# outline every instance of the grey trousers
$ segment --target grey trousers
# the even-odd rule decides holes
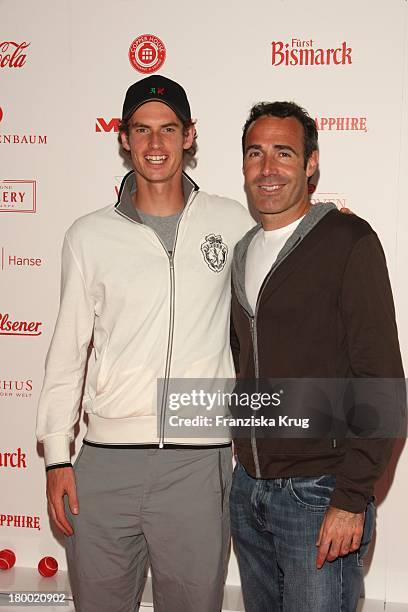
[[[83,446],[74,468],[79,502],[79,515],[73,516],[65,502],[67,515],[73,526],[74,535],[65,539],[70,580],[77,612],[136,612],[141,597],[149,564],[152,575],[154,612],[220,612],[230,546],[229,505],[232,467],[231,448],[203,449],[117,449]]]

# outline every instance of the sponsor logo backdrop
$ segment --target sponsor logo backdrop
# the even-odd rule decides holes
[[[257,6],[211,0],[201,7],[182,0],[175,5],[159,0],[150,6],[131,1],[63,0],[57,3],[3,0],[0,48],[0,149],[2,156],[0,183],[0,214],[1,232],[0,307],[0,482],[3,492],[0,507],[0,548],[15,548],[19,565],[34,567],[43,555],[54,555],[64,569],[64,552],[49,523],[44,492],[45,480],[41,451],[34,438],[36,406],[43,375],[43,365],[58,310],[60,252],[64,232],[75,218],[115,201],[121,178],[127,170],[118,152],[117,125],[126,88],[144,75],[158,72],[185,84],[197,124],[199,149],[197,166],[190,174],[206,191],[227,195],[246,203],[242,186],[240,137],[242,126],[251,105],[260,100],[294,100],[308,109],[318,124],[321,152],[320,176],[312,195],[313,201],[334,201],[338,206],[347,205],[370,222],[379,233],[386,253],[395,296],[403,355],[408,367],[408,292],[405,279],[408,259],[407,98],[407,4],[404,0],[344,2],[335,11],[325,0],[273,2],[259,0]],[[395,476],[390,471],[383,479],[394,483],[379,509],[375,549],[366,578],[366,597],[408,602],[408,583],[404,579],[408,539],[403,510],[407,503],[408,452],[403,451]],[[240,584],[236,562],[232,556],[227,584]],[[80,449],[81,432],[75,441],[75,453]]]

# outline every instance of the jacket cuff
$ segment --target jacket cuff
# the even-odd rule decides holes
[[[44,450],[44,458],[46,467],[59,464],[60,468],[62,464],[70,464],[71,461],[70,456],[70,437],[64,434],[62,435],[55,435],[47,437],[43,440]]]
[[[340,487],[336,487],[331,495],[330,506],[353,513],[365,513],[368,502],[373,495],[365,495],[364,493],[355,491],[351,492]]]
[[[48,472],[58,468],[70,467],[74,467],[72,465],[72,463],[62,463],[60,464],[55,464],[47,466],[46,467],[46,472]]]

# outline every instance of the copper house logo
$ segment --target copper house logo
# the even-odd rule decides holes
[[[150,34],[143,34],[137,38],[131,43],[128,54],[129,60],[133,68],[142,73],[146,74],[154,72],[160,69],[164,62],[166,57],[166,49],[164,44],[161,39],[154,35]]]

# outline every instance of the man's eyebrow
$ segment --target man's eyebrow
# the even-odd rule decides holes
[[[299,156],[296,150],[294,149],[289,145],[280,144],[276,144],[275,146],[274,144],[274,149],[279,150],[288,150],[292,152],[297,156]],[[245,153],[247,153],[250,149],[261,150],[262,150],[262,145],[258,144],[251,144],[245,147]]]
[[[150,128],[151,128],[151,126],[140,122],[135,122],[130,125],[131,128],[135,127]],[[175,122],[171,122],[164,124],[160,125],[160,128],[173,127],[178,127],[178,124]]]
[[[251,144],[245,147],[245,153],[249,152],[248,151],[248,150],[253,149],[258,150],[262,150],[262,146],[257,144]]]
[[[288,150],[292,152],[297,156],[298,156],[298,154],[296,150],[289,145],[280,144],[276,144],[275,146],[274,144],[274,148],[278,150]]]

